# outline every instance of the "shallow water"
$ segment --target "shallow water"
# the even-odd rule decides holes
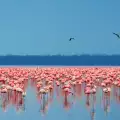
[[[26,93],[27,93],[26,97],[24,98],[24,102],[25,103],[21,104],[21,110],[19,109],[14,105],[12,105],[8,104],[9,100],[7,101],[3,100],[6,96],[5,94],[0,97],[0,101],[1,100],[5,102],[1,102],[0,115],[1,119],[6,120],[10,119],[21,120],[28,120],[26,119],[35,120],[39,119],[50,120],[76,120],[80,119],[85,120],[111,120],[115,119],[115,120],[120,118],[120,113],[119,115],[120,107],[120,90],[117,88],[112,88],[112,93],[110,94],[103,94],[101,90],[98,87],[98,91],[96,94],[88,96],[84,94],[83,87],[84,86],[78,86],[74,89],[75,93],[75,95],[68,95],[66,100],[64,95],[61,95],[60,89],[59,87],[55,87],[54,89],[54,93],[52,92],[48,95],[43,95],[41,99],[36,96],[36,91],[34,85],[34,83],[30,82],[32,83],[29,83]]]
[[[87,96],[83,94],[83,92],[82,91],[81,96],[79,95],[75,97],[71,95],[69,95],[68,101],[65,102],[64,97],[59,97],[56,95],[53,96],[48,96],[48,100],[46,94],[41,101],[37,99],[35,90],[33,87],[29,86],[27,89],[27,95],[25,98],[25,102],[23,106],[25,107],[25,110],[23,112],[17,111],[15,106],[8,106],[4,112],[3,109],[3,105],[2,107],[1,105],[0,112],[1,119],[6,120],[9,118],[10,119],[24,120],[29,119],[31,120],[36,119],[55,120],[56,118],[62,120],[60,119],[68,120],[66,119],[73,120],[81,119],[88,120],[100,120],[102,119],[107,120],[111,120],[115,119],[120,118],[119,109],[120,111],[120,107],[119,101],[117,101],[114,95],[115,94],[111,94],[111,98],[109,95],[102,95],[102,92],[99,91],[99,93],[95,95]],[[47,99],[49,103],[45,110],[45,100],[47,103]],[[51,97],[51,101],[50,103],[50,98]],[[70,101],[69,102],[69,103],[66,102]]]

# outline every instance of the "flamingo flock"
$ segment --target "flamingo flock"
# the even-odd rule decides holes
[[[87,94],[94,94],[97,92],[97,88],[100,87],[104,93],[108,93],[112,91],[111,90],[112,85],[118,87],[120,87],[120,68],[41,68],[43,69],[38,69],[37,73],[35,69],[31,69],[34,71],[34,75],[31,75],[31,79],[36,82],[36,87],[38,91],[38,93],[46,94],[55,87],[54,86],[54,85],[59,86],[65,92],[74,94],[72,92],[72,88],[75,86],[79,85],[79,86],[84,84],[84,93]]]
[[[111,68],[113,67],[100,68],[96,67],[92,68],[81,68],[83,67],[77,68],[42,68],[38,67],[32,68],[15,68],[9,67],[11,68],[0,68],[0,93],[2,96],[7,95],[7,100],[11,103],[17,104],[18,107],[19,105],[24,103],[24,99],[26,96],[26,90],[28,85],[28,81],[30,81],[32,86],[36,89],[36,93],[37,97],[41,103],[41,111],[44,113],[53,99],[54,94],[60,101],[60,96],[64,96],[64,106],[67,110],[72,105],[68,101],[70,96],[77,97],[75,96],[80,97],[83,91],[86,96],[86,104],[88,107],[90,103],[89,99],[91,95],[92,96],[95,97],[97,92],[98,93],[98,95],[101,90],[103,94],[107,96],[110,96],[112,92],[116,93],[114,95],[118,96],[117,99],[119,102],[120,98],[120,87],[120,68]],[[5,104],[4,100],[3,103]]]

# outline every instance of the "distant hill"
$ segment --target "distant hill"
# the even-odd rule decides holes
[[[46,55],[47,56],[29,55],[24,56],[18,55],[7,55],[5,56],[0,56],[0,65],[58,65],[75,66],[94,66],[92,65],[99,66],[105,66],[103,65],[107,66],[109,65],[113,66],[117,66],[120,65],[120,55],[75,55],[71,56],[57,55],[48,56]]]

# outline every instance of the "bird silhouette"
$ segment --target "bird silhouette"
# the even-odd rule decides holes
[[[68,40],[71,41],[73,39],[74,41],[74,38],[71,38]]]
[[[112,34],[116,35],[119,39],[120,37],[120,35],[115,33]]]

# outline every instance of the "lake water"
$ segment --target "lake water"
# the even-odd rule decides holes
[[[86,120],[115,120],[120,119],[120,113],[119,115],[120,107],[120,92],[118,89],[114,88],[111,94],[103,94],[99,88],[97,93],[89,96],[84,94],[84,92],[82,88],[84,86],[78,87],[78,92],[76,92],[76,95],[69,95],[65,100],[65,96],[61,94],[60,89],[59,87],[55,87],[54,90],[55,91],[50,93],[52,94],[47,95],[43,95],[42,98],[38,97],[36,94],[36,90],[33,82],[29,82],[26,93],[26,96],[22,102],[21,106],[12,105],[8,102],[10,101],[5,97],[9,95],[2,95],[0,99],[1,100],[0,117],[2,120],[6,120],[10,119],[15,120],[35,120],[39,119],[48,120],[79,120],[77,119]]]

